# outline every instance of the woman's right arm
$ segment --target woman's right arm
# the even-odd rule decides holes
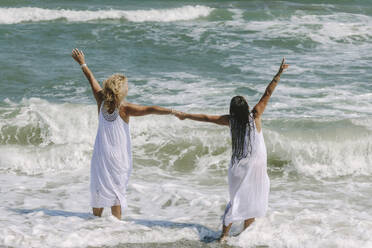
[[[124,111],[126,116],[142,116],[152,114],[162,115],[171,114],[174,112],[172,109],[165,108],[158,106],[143,106],[126,102],[123,107],[124,107]]]
[[[229,115],[216,115],[196,114],[192,114],[180,112],[176,112],[175,115],[181,120],[188,119],[196,121],[207,122],[214,123],[220,125],[229,126]]]

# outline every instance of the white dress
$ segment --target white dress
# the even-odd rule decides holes
[[[95,208],[111,207],[117,205],[126,206],[126,192],[128,183],[132,168],[131,142],[130,135],[129,126],[120,116],[117,108],[113,113],[109,114],[105,108],[103,107],[104,103],[102,103],[99,115],[99,122],[97,134],[95,141],[93,154],[91,162],[91,176],[90,180],[91,202],[91,206]]]
[[[223,224],[226,226],[233,222],[245,220],[250,218],[263,217],[266,213],[268,205],[268,199],[270,187],[270,183],[267,171],[267,154],[262,131],[258,132],[252,115],[249,120],[253,123],[253,129],[250,134],[252,151],[245,158],[238,160],[232,159],[228,170],[228,178],[230,201],[227,205],[223,218]],[[244,149],[247,149],[248,129],[247,129],[245,140],[246,140]]]

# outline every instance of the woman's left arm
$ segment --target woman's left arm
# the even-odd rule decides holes
[[[197,121],[214,123],[220,125],[229,126],[229,115],[216,115],[196,114],[192,114],[180,112],[175,112],[175,114],[180,120],[189,119]]]

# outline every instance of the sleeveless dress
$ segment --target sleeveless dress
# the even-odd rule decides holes
[[[95,208],[111,207],[112,206],[121,205],[123,209],[126,205],[126,192],[132,168],[131,142],[129,126],[120,116],[117,108],[113,113],[109,114],[102,103],[100,108],[98,129],[95,141],[93,154],[91,162],[90,184],[91,198],[91,206]]]
[[[228,171],[228,178],[230,201],[227,205],[225,211],[223,218],[223,224],[226,226],[233,222],[245,220],[250,218],[263,217],[266,213],[268,205],[268,199],[270,187],[270,183],[267,171],[267,152],[262,131],[258,132],[252,115],[250,115],[250,121],[252,121],[250,136],[251,144],[251,153],[239,160],[232,158]],[[248,129],[247,127],[244,149],[247,151]]]

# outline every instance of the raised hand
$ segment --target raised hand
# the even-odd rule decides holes
[[[84,53],[76,48],[74,49],[73,50],[71,55],[76,62],[80,65],[81,65],[85,64],[85,60]]]
[[[285,64],[285,58],[283,58],[283,59],[278,72],[280,74],[286,69],[290,66],[287,64]]]
[[[92,89],[92,91],[97,103],[98,111],[99,112],[101,101],[102,103],[102,88],[98,82],[95,78],[92,72],[85,63],[85,60],[84,53],[76,48],[74,48],[71,55],[76,62],[80,65],[83,72],[85,76],[88,80]]]
[[[173,113],[178,119],[183,120],[187,117],[186,116],[185,113],[178,111],[173,111]]]
[[[285,59],[284,57],[280,66],[279,70],[270,83],[267,87],[263,95],[259,101],[252,110],[254,114],[254,118],[259,120],[258,124],[256,121],[256,124],[259,131],[261,128],[261,124],[260,117],[263,113],[267,105],[269,100],[277,85],[280,80],[280,77],[283,71],[289,67],[289,65],[285,63]]]

